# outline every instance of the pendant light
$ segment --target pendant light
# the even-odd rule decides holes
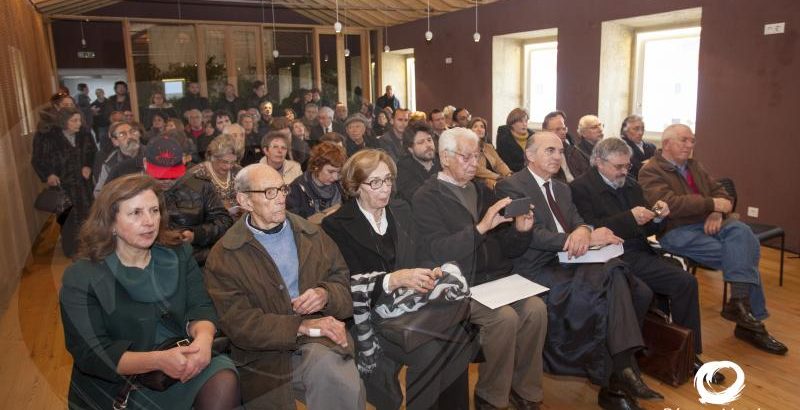
[[[386,53],[390,52],[390,48],[389,43],[387,19],[386,18],[387,11],[386,7],[382,16],[384,21],[384,32],[385,30],[384,39],[384,52]]]
[[[280,54],[278,49],[277,48],[277,35],[275,19],[274,2],[274,0],[271,0],[272,23],[272,29],[273,33],[272,37],[273,41],[273,49],[272,54],[274,58],[278,58]]]
[[[346,33],[344,34],[345,44],[344,54],[345,58],[350,56],[349,43]],[[347,17],[347,13],[346,2],[343,1],[344,16],[343,20],[346,25]]]
[[[334,30],[337,34],[341,32],[342,30],[342,24],[339,20],[338,1],[339,0],[336,0],[336,21],[334,24]]]
[[[433,33],[430,29],[430,0],[428,0],[427,3],[427,30],[425,33],[425,37],[426,41],[430,42],[431,41],[433,37]]]
[[[481,36],[478,30],[478,0],[475,0],[475,31],[473,35],[473,39],[476,43],[480,41]]]

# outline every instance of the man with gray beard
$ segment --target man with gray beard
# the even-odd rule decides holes
[[[134,128],[128,123],[123,121],[112,124],[109,130],[111,141],[115,148],[111,152],[102,163],[95,185],[94,192],[94,196],[97,197],[108,179],[110,171],[117,165],[127,159],[134,158],[141,155],[140,151],[141,145],[140,140],[141,136],[138,130]]]

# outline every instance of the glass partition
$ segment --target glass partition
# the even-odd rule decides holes
[[[276,34],[270,29],[263,29],[263,43],[268,92],[268,98],[280,108],[292,108],[298,111],[301,89],[311,89],[313,86],[312,34],[310,30],[278,30]],[[273,52],[277,48],[279,57],[275,58]],[[301,117],[304,113],[296,112],[297,117]]]
[[[224,87],[228,82],[228,76],[226,60],[226,52],[225,41],[226,31],[224,27],[208,27],[204,30],[205,40],[205,61],[207,93],[211,107],[216,106],[224,91]]]
[[[336,38],[336,34],[319,34],[320,55],[321,91],[322,100],[329,105],[333,105],[338,99],[338,75],[337,68],[338,60]]]
[[[350,113],[355,113],[360,109],[361,103],[364,99],[364,95],[363,91],[365,87],[363,81],[361,35],[349,34],[345,36],[345,66],[346,88],[347,95],[340,98],[340,101],[346,102]]]

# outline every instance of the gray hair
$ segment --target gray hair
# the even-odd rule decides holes
[[[254,163],[247,166],[241,169],[236,175],[234,179],[234,188],[237,193],[243,193],[244,191],[248,191],[252,189],[252,184],[249,177],[249,173],[254,169],[260,166],[264,166],[265,164]]]
[[[626,155],[630,157],[633,153],[629,145],[623,140],[619,138],[606,138],[601,140],[594,146],[590,159],[590,163],[592,166],[596,166],[598,160],[608,160],[609,157],[616,154],[619,155]]]
[[[585,115],[579,119],[578,128],[578,132],[581,136],[585,130],[591,127],[590,123],[592,124],[601,123],[600,119],[594,115]]]
[[[673,139],[677,138],[678,130],[683,129],[687,130],[691,133],[691,129],[687,125],[681,124],[671,124],[665,128],[662,134],[662,146]]]
[[[457,127],[446,130],[439,136],[439,152],[440,154],[445,151],[455,152],[457,148],[458,142],[457,138],[460,137],[479,143],[479,139],[475,132],[469,129],[461,127]]]
[[[233,123],[229,124],[224,127],[222,132],[225,134],[229,134],[233,132],[235,130],[234,129],[239,131],[244,134],[244,128],[240,125],[236,123]]]
[[[209,159],[213,157],[220,157],[229,154],[235,155],[238,158],[236,146],[234,140],[230,135],[223,134],[213,139],[209,144],[207,148],[206,158]]]
[[[327,113],[329,116],[333,117],[334,113],[334,111],[332,108],[325,106],[324,106],[319,109],[319,114]]]

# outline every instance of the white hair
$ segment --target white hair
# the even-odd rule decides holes
[[[327,113],[329,116],[333,117],[334,113],[334,111],[332,108],[325,106],[324,106],[319,109],[319,114]]]
[[[230,134],[235,130],[237,130],[243,133],[245,132],[243,127],[240,125],[236,123],[232,123],[224,127],[222,132],[225,134]]]
[[[456,152],[459,137],[467,140],[471,140],[479,144],[479,138],[475,132],[470,129],[461,127],[456,127],[447,130],[442,133],[439,138],[439,152],[440,154],[445,151]]]

